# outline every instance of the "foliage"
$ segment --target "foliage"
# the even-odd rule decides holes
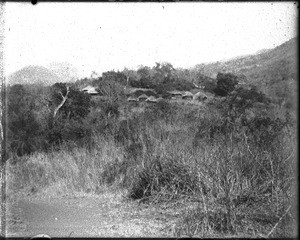
[[[147,106],[145,110],[145,121],[153,121],[156,119],[163,119],[167,121],[171,120],[171,119],[175,112],[176,114],[176,106],[173,105],[167,101],[163,100],[156,103],[157,104]]]
[[[236,84],[237,86],[238,82],[238,77],[230,73],[220,73],[220,71],[217,75],[217,86],[215,90],[215,93],[220,96],[225,96],[227,95],[234,90]]]
[[[8,145],[11,151],[15,152],[19,155],[29,154],[35,150],[35,143],[37,139],[36,136],[39,132],[39,125],[34,116],[34,99],[32,95],[28,92],[25,89],[22,85],[17,84],[12,86],[8,91],[7,98],[7,104],[8,108],[7,113],[7,122],[8,132],[7,136],[8,140]]]
[[[121,102],[123,102],[125,98],[124,87],[117,82],[113,80],[107,80],[107,79],[99,82],[98,89],[101,95],[105,97],[105,101],[97,105],[102,109],[102,110],[105,114],[105,115],[109,117],[112,116],[116,117],[119,116],[120,112],[119,107]]]
[[[154,85],[152,81],[151,70],[151,68],[146,66],[142,66],[137,70],[137,74],[139,75],[139,84],[136,85],[136,87],[149,88],[153,88]]]
[[[79,120],[86,117],[90,111],[91,101],[90,95],[87,94],[75,89],[71,87],[70,86],[66,101],[63,105],[59,110],[61,118],[64,119],[72,119]],[[66,83],[55,83],[51,88],[51,96],[50,105],[53,109],[57,107],[62,101],[62,96],[66,96],[67,92],[67,88]]]
[[[176,192],[182,194],[188,194],[194,191],[198,190],[197,180],[197,176],[193,176],[192,172],[190,170],[186,165],[180,164],[180,162],[175,159],[161,159],[152,159],[152,161],[147,162],[148,164],[140,171],[136,177],[134,184],[131,188],[129,193],[129,197],[133,199],[145,199],[152,197],[157,194],[164,193]]]
[[[127,77],[123,72],[107,71],[109,72],[104,72],[102,75],[102,80],[105,82],[114,82],[124,86],[125,84],[126,86],[126,81]]]

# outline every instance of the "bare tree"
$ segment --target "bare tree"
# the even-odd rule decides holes
[[[68,97],[69,91],[69,86],[67,86],[67,91],[65,95],[63,95],[62,91],[59,91],[59,95],[60,94],[62,98],[62,102],[54,109],[53,117],[54,119],[56,115],[59,110],[65,103]]]

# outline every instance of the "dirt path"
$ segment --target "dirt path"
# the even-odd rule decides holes
[[[122,197],[121,193],[105,193],[98,195],[93,195],[77,197],[43,198],[23,198],[7,204],[7,237],[31,237],[38,234],[46,234],[52,237],[68,237],[71,233],[71,237],[173,237],[172,228],[177,218],[180,214],[168,209],[160,210],[153,206],[139,205],[138,203],[126,200]]]

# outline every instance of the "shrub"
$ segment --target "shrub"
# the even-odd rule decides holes
[[[230,73],[218,73],[217,76],[217,86],[215,90],[215,94],[221,96],[225,96],[227,95],[234,90],[236,84],[237,86],[238,82],[238,77]]]
[[[40,124],[36,121],[34,112],[35,104],[34,97],[22,86],[24,85],[17,84],[8,89],[7,100],[7,125],[8,129],[7,136],[7,142],[8,150],[15,153],[20,156],[26,154],[30,154],[38,148],[38,140],[40,132]]]
[[[198,186],[197,177],[193,175],[188,166],[184,165],[175,159],[165,159],[155,158],[157,159],[148,160],[145,167],[140,169],[132,186],[129,191],[129,197],[133,199],[139,199],[148,198],[152,196],[154,198],[160,196],[169,198],[172,197],[176,197],[181,194],[188,194],[198,190]],[[162,199],[156,199],[157,201]]]
[[[50,106],[54,112],[56,108],[61,119],[73,119],[78,120],[86,117],[90,111],[91,103],[91,99],[90,95],[84,93],[77,90],[72,87],[67,87],[66,83],[55,83],[51,88],[50,102]],[[67,98],[65,102],[63,102],[63,97]],[[60,108],[60,104],[63,104]]]

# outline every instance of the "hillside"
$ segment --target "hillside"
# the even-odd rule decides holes
[[[250,84],[253,84],[257,86],[265,92],[275,92],[274,88],[279,87],[276,85],[282,85],[282,81],[286,82],[289,85],[295,85],[295,81],[297,76],[296,60],[297,44],[297,38],[294,38],[272,49],[265,49],[257,52],[256,54],[239,57],[225,61],[221,61],[213,63],[196,65],[195,68],[202,69],[203,74],[215,78],[218,72],[231,72],[237,75],[241,75],[246,77],[245,81]]]
[[[77,70],[72,64],[65,62],[53,62],[47,66],[47,68],[60,78],[64,82],[73,82],[78,79]]]
[[[61,81],[61,78],[54,73],[50,70],[44,67],[40,66],[27,66],[23,68],[12,74],[8,76],[7,81],[8,85],[19,84],[29,84],[46,85],[50,85]]]
[[[278,46],[273,49],[266,49],[258,51],[256,54],[243,56],[224,61],[220,61],[213,63],[196,65],[195,68],[201,68],[204,74],[211,77],[215,77],[217,72],[221,71],[231,72],[237,74],[243,74],[247,77],[250,77],[250,81],[258,78],[253,73],[259,73],[265,70],[273,65],[277,65],[279,63],[285,62],[290,68],[288,73],[291,77],[295,77],[296,69],[296,53],[297,47],[296,43],[297,39],[293,38],[279,46]]]

